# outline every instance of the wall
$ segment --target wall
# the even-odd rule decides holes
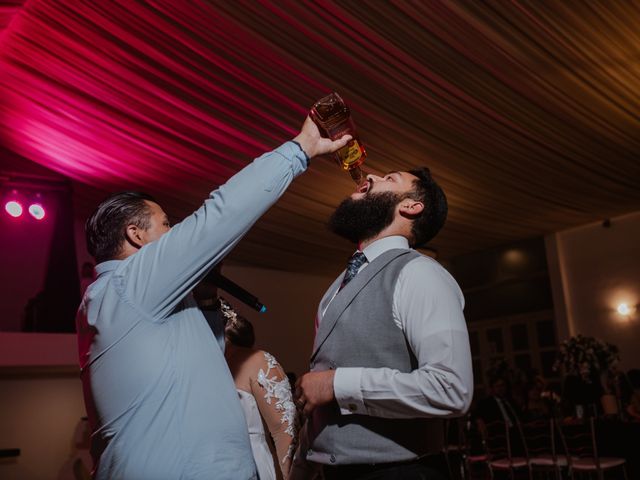
[[[476,398],[482,398],[488,386],[490,371],[495,371],[497,366],[506,363],[514,376],[513,381],[522,374],[529,376],[535,372],[541,374],[551,382],[558,381],[557,374],[552,368],[557,352],[557,338],[552,295],[552,285],[549,273],[544,239],[540,237],[528,239],[457,257],[448,261],[447,266],[462,288],[465,298],[465,315],[468,325],[472,357]]]
[[[256,347],[267,350],[277,358],[286,371],[293,371],[298,375],[308,370],[308,361],[313,343],[314,333],[314,321],[317,307],[322,295],[335,278],[228,265],[224,265],[223,274],[259,298],[269,308],[265,314],[260,314],[250,309],[232,297],[220,292],[239,312],[251,320],[254,326],[256,335]]]
[[[75,334],[0,333],[0,448],[18,448],[22,451],[19,457],[0,461],[0,478],[8,480],[55,479],[74,450],[74,433],[85,412],[77,364],[77,351]]]
[[[532,238],[457,257],[448,261],[448,268],[458,282],[465,296],[465,317],[469,323],[514,315],[551,309],[553,305],[547,262],[544,238]]]
[[[580,334],[597,337],[618,346],[621,351],[621,366],[625,369],[640,367],[640,316],[638,310],[640,299],[640,212],[611,219],[609,228],[603,227],[601,222],[555,233],[546,246],[554,251],[549,257],[557,257],[559,268],[555,275],[555,282],[561,285],[562,301],[565,305],[567,335]],[[626,302],[635,308],[635,312],[627,318],[616,312],[617,304]],[[558,289],[554,289],[554,303],[559,294]]]
[[[28,374],[21,373],[15,376],[4,374],[0,375],[0,439],[2,448],[21,448],[21,455],[14,460],[0,462],[0,478],[7,480],[53,479],[57,478],[67,459],[73,453],[73,441],[75,428],[85,414],[79,377],[73,373],[32,372]]]

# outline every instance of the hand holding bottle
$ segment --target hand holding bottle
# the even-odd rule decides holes
[[[321,135],[319,129],[309,116],[307,117],[302,127],[300,132],[293,140],[299,143],[301,147],[310,159],[320,155],[335,153],[337,151],[345,147],[352,138],[350,134],[341,135],[335,139],[325,138]]]
[[[310,112],[310,117],[318,127],[322,136],[333,139],[349,134],[352,138],[344,147],[335,152],[335,159],[341,167],[349,172],[352,179],[359,185],[365,181],[366,177],[360,166],[366,158],[366,151],[362,143],[357,136],[355,126],[348,107],[337,93],[333,93],[315,102]]]

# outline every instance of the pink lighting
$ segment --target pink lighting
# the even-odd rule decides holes
[[[28,210],[32,217],[36,219],[36,220],[40,220],[44,219],[46,213],[45,212],[44,208],[39,204],[35,203],[30,205]]]
[[[19,202],[15,201],[11,200],[13,201],[8,201],[5,205],[5,209],[8,214],[15,218],[17,218],[21,216],[23,212],[23,208],[21,204]]]

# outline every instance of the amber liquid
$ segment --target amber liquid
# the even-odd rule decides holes
[[[317,101],[312,108],[310,114],[311,118],[315,122],[323,136],[335,140],[347,134],[353,136],[348,144],[333,155],[342,169],[349,172],[352,179],[359,185],[364,181],[364,175],[360,167],[366,158],[366,150],[357,135],[355,126],[348,107],[337,93],[333,93]]]

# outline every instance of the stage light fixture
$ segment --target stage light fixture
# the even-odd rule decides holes
[[[5,203],[5,211],[11,216],[15,218],[17,218],[21,216],[23,212],[23,208],[21,204],[15,200],[11,200]]]
[[[28,211],[34,219],[39,220],[40,220],[44,219],[46,214],[45,210],[41,204],[37,203],[32,203],[29,207]]]
[[[35,221],[39,224],[45,224],[51,221],[55,221],[58,205],[58,197],[70,195],[70,186],[68,180],[61,177],[39,175],[21,174],[10,172],[5,172],[0,169],[0,200],[8,215],[25,222]]]

